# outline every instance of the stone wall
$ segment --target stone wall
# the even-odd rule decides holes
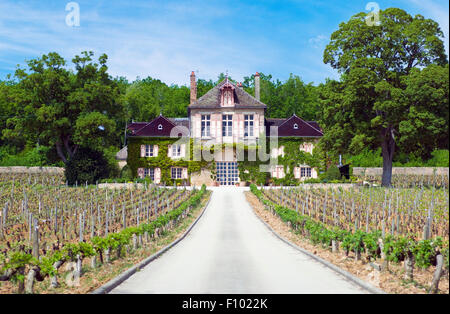
[[[0,167],[0,173],[13,173],[17,174],[21,173],[32,174],[44,173],[51,174],[64,174],[64,168],[58,167],[28,167],[14,166],[12,167]]]
[[[393,167],[392,172],[393,175],[434,175],[432,174],[439,175],[449,175],[449,168],[445,167],[435,167],[437,168],[431,167]],[[361,176],[365,175],[372,176],[382,176],[382,168],[380,167],[367,168],[361,167],[353,167],[353,176]]]

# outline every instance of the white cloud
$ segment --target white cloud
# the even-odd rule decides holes
[[[326,36],[322,35],[317,35],[317,36],[310,38],[308,41],[311,47],[312,46],[314,48],[318,48],[316,49],[323,48],[326,44],[328,39]]]
[[[75,55],[84,50],[92,50],[98,55],[105,52],[109,58],[109,73],[114,76],[125,76],[130,80],[151,76],[170,84],[174,83],[184,85],[189,83],[189,75],[192,70],[199,70],[199,77],[215,80],[218,73],[228,70],[232,77],[239,80],[250,74],[250,70],[267,61],[271,52],[262,55],[257,53],[260,43],[243,42],[237,37],[231,45],[230,38],[213,29],[206,28],[202,25],[205,21],[196,22],[195,18],[205,14],[209,17],[229,14],[224,10],[218,11],[211,7],[206,6],[194,8],[183,4],[167,7],[168,15],[153,15],[146,19],[139,19],[105,16],[94,9],[88,10],[81,5],[81,27],[70,28],[65,23],[65,11],[63,6],[58,12],[41,7],[39,8],[5,2],[0,5],[0,19],[5,27],[0,29],[0,58],[4,59],[12,55],[24,55],[28,59],[53,51],[58,52],[69,61]],[[186,13],[192,22],[185,21]],[[181,13],[182,17],[175,20]]]

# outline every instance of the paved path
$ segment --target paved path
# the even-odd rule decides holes
[[[287,293],[366,293],[360,287],[348,281],[340,275],[286,244],[272,234],[257,218],[246,200],[242,188],[232,187],[214,188],[210,203],[203,216],[184,240],[114,289],[111,293],[192,293],[196,294],[211,293]]]

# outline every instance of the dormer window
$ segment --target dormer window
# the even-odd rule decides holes
[[[295,123],[293,126],[294,129],[298,129],[298,124]]]
[[[162,130],[163,128],[163,127],[160,123],[158,126],[158,130]]]
[[[221,105],[224,106],[233,106],[234,104],[234,93],[235,85],[231,84],[227,76],[224,83],[220,88],[221,92]]]
[[[232,96],[233,98],[232,91],[230,90],[225,90],[224,93],[224,105],[229,106],[233,105],[232,104]]]

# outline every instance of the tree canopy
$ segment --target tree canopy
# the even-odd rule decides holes
[[[448,81],[443,76],[448,74],[448,65],[442,40],[443,34],[437,23],[420,15],[412,16],[400,9],[390,8],[380,12],[380,26],[370,26],[365,23],[366,13],[355,14],[348,22],[341,23],[338,30],[331,35],[331,39],[324,52],[323,62],[340,71],[341,77],[339,81],[330,80],[320,87],[320,96],[322,111],[321,120],[325,135],[321,143],[324,148],[334,154],[344,153],[349,150],[353,153],[358,153],[368,146],[373,148],[382,147],[383,171],[382,185],[390,186],[392,171],[392,162],[395,150],[398,146],[414,143],[409,149],[422,149],[423,152],[441,142],[443,137],[448,138]],[[431,93],[434,104],[428,103],[425,97]]]
[[[3,139],[19,140],[23,139],[27,141],[55,147],[58,155],[65,164],[75,154],[79,146],[89,146],[94,149],[109,145],[117,144],[115,137],[117,125],[124,122],[121,118],[123,114],[123,108],[117,100],[119,95],[117,83],[107,73],[107,55],[100,56],[97,63],[92,61],[93,52],[83,52],[81,56],[75,56],[73,60],[75,71],[67,69],[66,61],[59,55],[53,52],[36,59],[28,61],[25,69],[20,68],[16,70],[15,77],[18,81],[16,91],[11,98],[14,105],[14,115],[6,120],[6,128],[2,131]]]

